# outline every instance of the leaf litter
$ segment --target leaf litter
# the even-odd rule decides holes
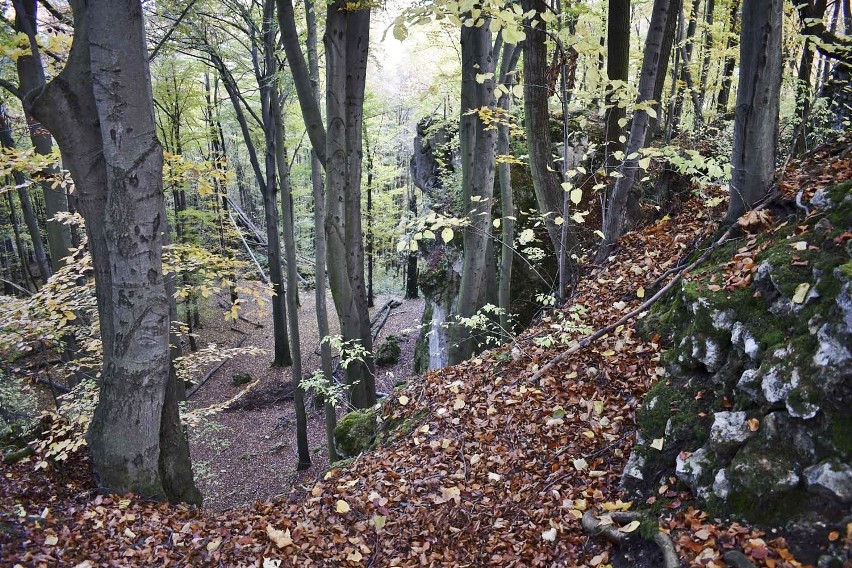
[[[660,338],[641,339],[629,323],[555,365],[534,382],[529,378],[567,346],[542,347],[534,339],[548,334],[553,313],[518,337],[515,344],[492,350],[458,366],[428,373],[382,403],[383,420],[412,424],[409,433],[310,482],[296,485],[288,497],[217,513],[204,510],[96,493],[86,452],[75,453],[60,469],[34,471],[30,462],[6,466],[0,496],[0,544],[4,561],[25,565],[268,566],[607,566],[611,553],[610,544],[590,537],[580,526],[584,511],[627,511],[633,504],[622,500],[618,482],[635,436],[634,414],[645,393],[662,376]],[[686,203],[679,215],[625,236],[607,270],[598,269],[579,283],[572,303],[585,306],[584,324],[600,329],[640,304],[646,290],[716,228],[717,220],[697,198]],[[688,493],[663,485],[659,493],[669,498],[659,527],[673,538],[679,555],[692,566],[722,566],[724,551],[738,550],[757,566],[800,567],[783,539],[737,523],[719,523],[696,508]],[[851,176],[852,166],[838,167],[835,159],[814,175],[815,164],[790,168],[780,188],[789,198],[805,183],[809,192]],[[746,256],[733,260],[725,286],[737,286],[752,270]],[[852,526],[845,535],[829,533],[828,540],[852,542]],[[620,528],[624,534],[638,530],[632,522]]]

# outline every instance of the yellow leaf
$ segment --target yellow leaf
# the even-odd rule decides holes
[[[454,411],[455,410],[459,410],[465,407],[465,402],[462,398],[457,398],[453,406]]]
[[[377,531],[382,529],[386,523],[386,517],[381,515],[374,515],[372,518],[372,523]]]
[[[634,532],[640,525],[640,520],[635,520],[624,526],[619,528],[619,531],[626,533]]]
[[[641,287],[637,289],[636,294],[638,298],[644,298],[645,296],[645,289],[642,287]]]
[[[404,406],[408,404],[409,400],[409,399],[407,396],[403,395],[398,398],[400,405]]]
[[[810,288],[810,283],[800,283],[796,288],[794,294],[792,298],[792,302],[798,304],[802,304],[805,300],[807,295]]]
[[[572,203],[577,204],[581,203],[582,197],[582,191],[580,188],[576,188],[571,191],[569,196]]]
[[[336,503],[336,509],[337,513],[344,514],[350,512],[351,509],[348,503],[344,500],[338,500]]]
[[[55,546],[58,542],[58,537],[55,535],[48,535],[45,539],[44,544],[47,546]]]
[[[267,524],[266,531],[270,539],[280,548],[284,548],[293,544],[289,529],[283,531],[273,528],[271,524]]]
[[[447,227],[443,229],[441,233],[441,237],[444,243],[448,243],[453,240],[454,234],[454,233],[452,229],[448,227]]]
[[[222,538],[221,537],[217,537],[217,538],[209,542],[206,546],[207,551],[212,552],[216,551],[218,549],[222,542]]]
[[[62,312],[65,319],[70,321],[76,319],[76,315],[73,312],[66,310]]]
[[[658,438],[653,440],[651,444],[650,447],[659,451],[662,451],[664,443],[664,438]]]

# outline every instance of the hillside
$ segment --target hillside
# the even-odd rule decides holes
[[[641,504],[624,493],[619,482],[636,439],[636,414],[650,389],[668,376],[663,353],[674,343],[663,328],[637,331],[632,320],[545,369],[546,365],[583,337],[577,326],[597,330],[616,322],[648,300],[705,250],[717,231],[724,204],[711,208],[702,199],[692,198],[672,217],[625,235],[606,267],[588,269],[565,310],[550,313],[511,342],[463,364],[410,379],[381,402],[378,447],[336,466],[316,480],[299,485],[287,497],[220,513],[149,502],[129,496],[98,495],[88,473],[89,461],[83,449],[60,468],[33,470],[33,459],[7,466],[0,487],[0,544],[4,563],[25,565],[368,566],[615,566],[661,565],[658,549],[639,535],[653,539],[658,529],[669,535],[679,557],[692,566],[722,566],[724,555],[740,551],[736,566],[801,566],[824,548],[849,562],[852,524],[825,527],[823,542],[792,542],[770,528],[713,519],[674,476],[644,500],[645,520],[624,519],[603,531],[629,541],[620,548],[583,527],[584,513],[602,514],[635,511]],[[805,220],[794,204],[797,192],[806,204],[818,190],[852,179],[848,144],[820,150],[784,172],[780,207],[769,208],[760,232]]]

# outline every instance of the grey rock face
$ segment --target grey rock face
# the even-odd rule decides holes
[[[709,440],[710,446],[718,455],[728,455],[732,453],[749,439],[753,434],[750,430],[747,423],[747,416],[746,412],[716,412],[714,415],[714,421],[711,427]]]
[[[845,503],[852,503],[852,469],[851,465],[832,462],[823,462],[805,469],[804,476],[807,483],[808,491]]]

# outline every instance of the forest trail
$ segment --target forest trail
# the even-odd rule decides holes
[[[188,410],[195,411],[215,410],[190,429],[190,445],[196,481],[205,497],[204,508],[215,511],[250,505],[289,492],[296,481],[313,479],[328,469],[327,448],[322,410],[308,404],[308,431],[312,457],[312,467],[296,474],[295,411],[292,399],[291,368],[276,369],[269,366],[273,351],[272,320],[268,295],[263,294],[264,304],[259,307],[253,300],[246,301],[240,311],[241,320],[225,321],[219,304],[227,306],[225,295],[211,300],[199,338],[201,343],[214,343],[220,348],[230,348],[239,344],[264,350],[259,355],[239,355],[226,361],[189,399]],[[378,368],[377,390],[390,393],[395,382],[408,378],[412,370],[414,350],[423,309],[423,300],[405,300],[395,295],[378,295],[372,315],[392,299],[403,304],[393,310],[377,337],[376,348],[390,335],[400,336],[401,357],[396,365]],[[308,378],[320,365],[314,290],[300,290],[300,328],[304,375]],[[193,378],[197,383],[219,364],[210,364],[198,369]],[[339,333],[336,318],[330,318],[331,334]],[[335,313],[330,294],[326,302],[329,313]]]
[[[677,214],[623,237],[612,261],[603,269],[592,270],[578,285],[571,304],[584,310],[554,312],[507,344],[454,367],[431,372],[395,391],[381,403],[384,424],[396,425],[398,437],[323,474],[302,478],[287,497],[218,512],[98,494],[87,474],[88,456],[76,453],[62,470],[33,471],[31,463],[21,462],[7,469],[0,498],[4,510],[19,502],[17,519],[5,522],[0,544],[23,564],[93,566],[98,564],[233,566],[659,566],[659,558],[645,557],[644,564],[585,532],[580,522],[585,512],[623,511],[632,507],[619,488],[619,480],[634,440],[636,408],[662,373],[660,337],[640,338],[631,323],[566,359],[536,381],[531,380],[538,369],[566,348],[548,341],[562,315],[578,314],[583,325],[596,329],[616,321],[639,304],[660,277],[697,249],[717,228],[724,204],[712,208],[697,196],[682,205]],[[687,493],[662,484],[656,497],[661,530],[670,534],[679,556],[691,566],[723,566],[722,555],[731,550],[746,554],[754,566],[799,567],[783,538],[749,526],[709,519]],[[818,171],[790,172],[782,188],[788,201],[807,182],[806,196],[837,181],[829,163]],[[629,524],[618,531],[641,530]]]

